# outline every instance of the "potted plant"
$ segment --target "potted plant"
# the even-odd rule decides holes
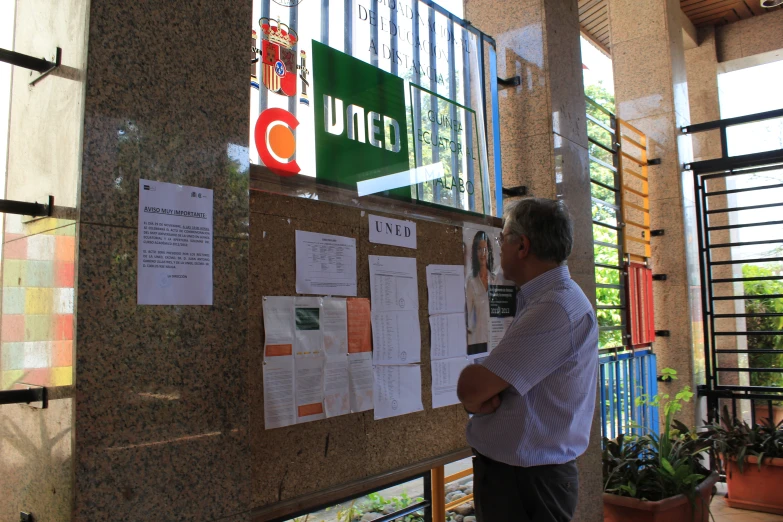
[[[776,424],[768,418],[763,418],[760,423],[751,427],[747,423],[729,415],[728,408],[724,407],[722,421],[708,426],[705,434],[712,447],[713,457],[721,461],[725,471],[728,491],[727,502],[731,507],[779,514],[783,515],[783,498],[780,494],[780,484],[783,484],[783,421]]]
[[[709,443],[673,417],[693,395],[689,387],[684,387],[671,401],[668,394],[653,397],[643,396],[637,399],[637,405],[662,406],[665,416],[664,431],[659,435],[651,433],[641,435],[625,434],[614,440],[604,439],[603,465],[604,487],[604,522],[618,522],[632,520],[636,522],[708,522],[710,501],[713,487],[718,478],[717,473],[712,473],[704,466],[705,454],[710,450]],[[676,372],[667,368],[665,374],[676,380]]]

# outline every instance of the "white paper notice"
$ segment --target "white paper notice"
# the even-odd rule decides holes
[[[138,243],[137,304],[142,305],[213,305],[213,190],[139,179]]]
[[[320,357],[295,358],[295,368],[296,374],[295,378],[297,415],[297,422],[302,423],[325,418],[323,405],[324,397],[324,375],[325,357]]]
[[[352,238],[307,232],[296,230],[296,292],[303,294],[316,294],[346,296],[356,296],[356,240]]]
[[[435,408],[453,405],[460,403],[457,394],[457,384],[459,376],[462,371],[469,363],[467,357],[463,357],[439,360],[435,360],[431,362],[432,376],[432,407]]]
[[[323,340],[323,348],[327,356],[342,356],[345,360],[345,356],[348,352],[348,333],[347,324],[348,320],[346,299],[336,298],[323,298],[321,311],[322,315],[321,321]]]
[[[390,218],[369,215],[369,239],[371,243],[385,244],[416,249],[416,222],[398,220]]]
[[[331,357],[327,355],[324,373],[324,410],[326,417],[332,417],[351,413],[350,398],[348,360],[347,353],[342,355]]]
[[[374,385],[372,362],[372,355],[369,351],[368,352],[352,353],[348,355],[349,365],[350,399],[351,411],[355,413],[369,410],[373,408],[373,383]]]
[[[293,356],[294,330],[294,297],[286,296],[264,296],[263,301],[263,316],[265,336],[265,349],[264,353],[265,359],[269,357]]]
[[[428,289],[428,298],[429,314],[461,313],[465,311],[464,266],[460,265],[428,265],[426,270]]]
[[[297,423],[295,400],[294,371],[294,357],[279,356],[266,358],[263,364],[264,412],[265,429],[271,429],[292,425]]]
[[[421,338],[418,311],[377,312],[372,311],[373,353],[374,365],[385,364],[405,364],[421,362]]]
[[[374,416],[375,420],[402,415],[423,410],[423,406],[421,398],[421,370],[419,365],[399,365],[395,366],[374,366],[375,381],[374,392]]]
[[[467,356],[467,333],[465,319],[465,312],[456,314],[440,315],[430,316],[431,346],[431,359],[433,360]]]
[[[415,258],[376,256],[370,255],[369,259],[371,292],[371,302],[373,312],[387,311],[418,310],[418,292],[416,262]]]

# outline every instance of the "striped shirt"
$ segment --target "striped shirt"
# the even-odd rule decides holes
[[[494,413],[473,416],[467,425],[467,440],[474,449],[485,456],[502,463],[523,467],[566,463],[581,455],[587,448],[594,410],[597,382],[598,348],[598,330],[592,305],[577,284],[571,280],[568,267],[562,266],[545,273],[525,284],[518,291],[517,314],[502,340],[481,364],[511,385],[501,395],[501,404]]]

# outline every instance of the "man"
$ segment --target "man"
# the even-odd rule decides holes
[[[587,448],[594,410],[598,359],[598,330],[592,305],[571,277],[565,263],[572,249],[572,223],[563,202],[532,198],[521,201],[506,213],[503,230],[499,237],[503,274],[518,286],[516,317],[499,344],[482,363],[468,366],[459,377],[458,395],[466,410],[473,415],[467,426],[467,440],[474,449],[474,489],[478,522],[564,522],[572,519],[577,504],[578,476],[575,460]]]

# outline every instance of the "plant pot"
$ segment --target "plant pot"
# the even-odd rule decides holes
[[[726,479],[728,491],[727,503],[730,507],[778,514],[783,515],[783,496],[780,491],[780,486],[783,482],[783,458],[765,459],[760,470],[758,466],[758,460],[754,455],[745,458],[744,472],[740,474],[736,459],[723,459],[726,464]]]
[[[759,423],[764,419],[769,419],[769,408],[767,404],[757,404],[755,407],[755,418],[757,423]],[[772,409],[773,419],[773,423],[777,425],[783,418],[783,407],[774,405]]]
[[[712,489],[718,478],[717,473],[713,472],[703,480],[697,488],[697,496],[695,500],[695,513],[688,498],[683,494],[657,501],[647,501],[605,493],[603,497],[604,503],[604,522],[709,522],[709,506],[711,499]]]

